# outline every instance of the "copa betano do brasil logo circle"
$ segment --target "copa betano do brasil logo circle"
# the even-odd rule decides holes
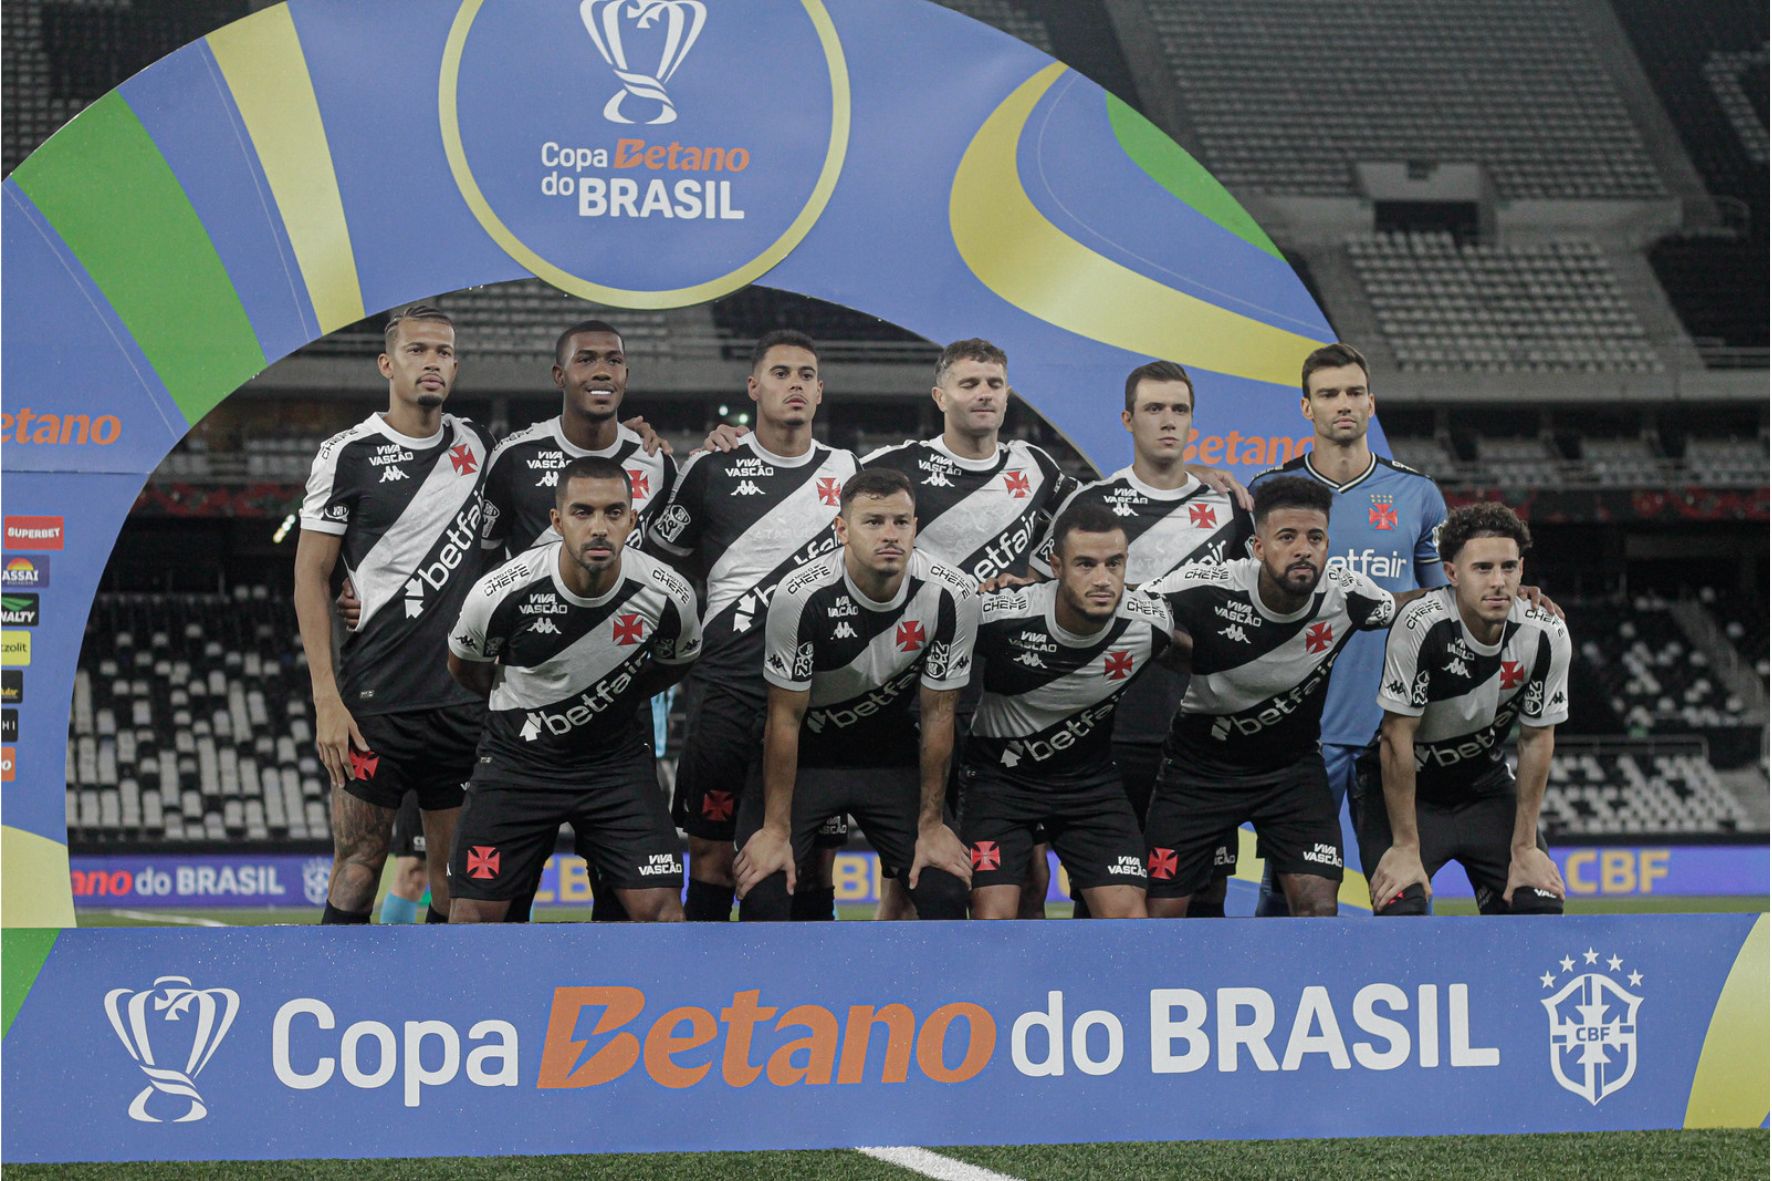
[[[570,0],[516,5],[464,0],[447,40],[439,84],[439,114],[444,145],[455,181],[476,219],[505,252],[546,282],[581,298],[617,306],[658,309],[706,301],[747,285],[776,265],[802,240],[823,211],[840,174],[850,135],[850,89],[845,57],[823,0],[748,0],[742,10],[701,0]]]

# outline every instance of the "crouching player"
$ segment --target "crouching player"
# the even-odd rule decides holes
[[[900,471],[878,467],[852,476],[842,489],[836,528],[841,548],[798,568],[780,583],[769,603],[762,674],[769,685],[760,792],[747,786],[739,809],[736,871],[741,920],[789,920],[796,865],[811,852],[815,835],[829,818],[848,813],[859,823],[885,866],[904,878],[920,919],[964,919],[970,870],[965,850],[941,814],[954,744],[954,702],[969,678],[980,607],[971,579],[915,550],[916,504],[910,480]],[[918,692],[919,721],[911,716],[912,689]]]
[[[1554,613],[1518,598],[1529,531],[1503,504],[1483,503],[1456,509],[1442,528],[1439,545],[1450,586],[1431,591],[1401,613],[1388,638],[1378,702],[1385,712],[1379,735],[1357,763],[1353,810],[1363,866],[1367,867],[1376,915],[1426,914],[1433,875],[1450,860],[1463,865],[1483,914],[1562,913],[1565,887],[1537,826],[1554,746],[1554,727],[1568,718],[1567,678],[1572,646],[1566,626]],[[1504,742],[1516,718],[1521,722],[1517,784],[1504,757]]]
[[[623,545],[636,523],[627,473],[610,457],[581,457],[561,470],[551,522],[563,540],[533,548],[479,580],[449,638],[449,669],[461,684],[490,699],[487,720],[449,863],[453,922],[501,922],[512,900],[530,889],[564,822],[574,825],[577,850],[615,890],[632,920],[681,921],[681,865],[674,826],[659,790],[652,754],[636,712],[642,703],[683,676],[702,645],[693,588],[661,562]]]
[[[1170,609],[1154,595],[1125,589],[1128,549],[1127,533],[1107,506],[1081,502],[1063,512],[1054,525],[1048,562],[1056,580],[984,596],[976,653],[983,666],[983,698],[974,720],[961,779],[961,834],[971,856],[973,918],[1014,919],[1036,831],[1044,830],[1093,917],[1145,918],[1145,845],[1139,822],[1116,769],[1111,742],[1115,710],[1132,679],[1172,646]]]

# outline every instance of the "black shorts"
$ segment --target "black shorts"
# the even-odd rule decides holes
[[[426,812],[461,807],[465,786],[476,765],[476,751],[486,713],[483,706],[467,703],[420,711],[370,715],[356,718],[358,727],[370,750],[351,753],[352,775],[344,790],[368,803],[391,810],[398,810],[407,791],[416,793],[418,807]]]
[[[833,767],[801,767],[796,780],[790,825],[792,846],[796,862],[804,861],[819,844],[831,820],[852,816],[878,855],[883,871],[890,874],[909,871],[914,855],[920,804],[919,770],[914,766],[879,768]],[[741,801],[736,835],[739,848],[763,826],[763,793],[759,779]]]
[[[1156,785],[1145,827],[1149,895],[1154,898],[1188,896],[1203,889],[1227,867],[1216,863],[1229,859],[1228,870],[1234,871],[1237,844],[1235,829],[1247,820],[1255,826],[1260,855],[1280,874],[1310,874],[1338,882],[1343,877],[1340,822],[1321,758],[1314,754],[1282,772],[1235,781],[1195,776],[1172,759],[1166,759]]]
[[[389,853],[394,857],[414,857],[422,859],[426,856],[426,839],[415,793],[408,792],[402,801],[396,813]]]
[[[587,775],[585,788],[539,787],[479,778],[470,785],[458,824],[449,869],[450,888],[456,897],[480,900],[509,900],[532,890],[549,855],[554,853],[560,826],[569,822],[575,830],[575,847],[610,889],[682,889],[683,866],[677,834],[658,788],[651,749],[642,746]]]
[[[691,836],[717,842],[732,842],[736,833],[739,802],[760,775],[763,727],[766,705],[692,678],[686,688],[686,734],[678,763],[671,816],[675,824]],[[839,815],[826,824],[814,841],[817,848],[840,848],[847,843],[848,832],[844,818]]]
[[[1118,771],[1123,791],[1131,806],[1134,814],[1141,826],[1147,813],[1154,786],[1162,765],[1162,743],[1134,743],[1115,741],[1112,745],[1112,755]]]
[[[959,832],[972,857],[972,888],[1005,885],[1021,886],[1028,877],[1030,854],[1041,833],[1051,841],[1075,890],[1114,885],[1145,886],[1144,843],[1136,818],[1117,777],[1076,785],[1031,787],[994,774],[991,768],[967,767],[963,772]]]
[[[1512,855],[1512,841],[1518,793],[1510,786],[1502,790],[1485,792],[1454,801],[1416,799],[1417,824],[1422,865],[1430,880],[1449,862],[1458,861],[1472,886],[1481,914],[1506,914],[1514,909],[1503,901]],[[1348,797],[1363,869],[1368,879],[1392,844],[1392,830],[1383,795],[1376,759],[1357,765],[1355,787]],[[1561,909],[1561,901],[1548,892],[1534,890],[1533,909],[1539,913]],[[1538,848],[1549,853],[1542,831],[1538,836]]]

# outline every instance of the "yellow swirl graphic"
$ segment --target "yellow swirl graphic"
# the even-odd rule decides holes
[[[1772,1023],[1768,1010],[1768,976],[1769,936],[1767,915],[1759,916],[1745,939],[1720,994],[1705,1037],[1689,1097],[1684,1126],[1688,1128],[1759,1127],[1772,1107],[1768,1078],[1772,1065]]]

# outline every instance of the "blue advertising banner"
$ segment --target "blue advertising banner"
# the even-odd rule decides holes
[[[66,931],[55,938],[5,1034],[6,1161],[224,1159],[750,1149],[831,1146],[1616,1130],[1692,1126],[1758,1126],[1768,1116],[1765,915],[1539,919],[1435,919],[1390,923],[1158,922],[366,928]],[[39,934],[7,932],[9,961]]]

